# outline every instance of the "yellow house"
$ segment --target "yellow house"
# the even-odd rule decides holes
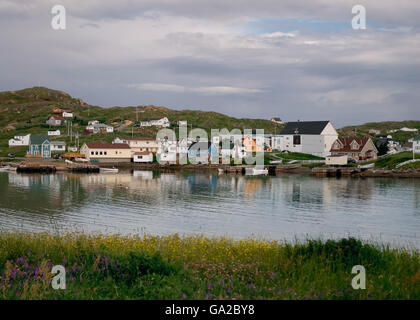
[[[132,155],[131,154],[131,150],[128,144],[118,143],[92,142],[84,143],[80,150],[80,153],[85,155],[86,159],[100,162],[131,162]]]
[[[257,144],[256,140],[249,135],[242,139],[242,142],[246,152],[248,153],[263,152],[263,150],[261,146]]]
[[[152,152],[153,154],[160,153],[161,148],[161,144],[160,141],[156,140],[156,138],[146,137],[119,137],[115,139],[114,138],[114,143],[123,143],[128,144],[131,149],[132,152]]]

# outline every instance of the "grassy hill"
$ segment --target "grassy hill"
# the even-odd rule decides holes
[[[177,121],[186,119],[189,127],[205,129],[209,133],[212,128],[226,128],[230,130],[234,128],[243,129],[264,129],[265,133],[281,132],[282,127],[268,120],[258,119],[240,119],[228,116],[220,113],[191,110],[172,110],[164,107],[154,106],[137,106],[104,108],[90,105],[80,99],[74,98],[64,92],[41,87],[36,87],[17,91],[0,92],[0,157],[10,152],[16,153],[17,148],[8,148],[8,140],[18,133],[24,132],[31,133],[46,133],[50,127],[44,123],[51,115],[54,107],[71,109],[75,116],[73,120],[73,133],[82,133],[89,120],[98,120],[106,124],[119,123],[115,128],[115,133],[104,135],[99,134],[88,137],[81,136],[80,142],[101,140],[110,141],[115,137],[134,134],[136,136],[154,136],[158,128],[142,128],[134,127],[135,123],[149,118],[166,117],[171,121],[172,129],[177,129]],[[70,144],[70,138],[63,135],[55,139],[64,140]],[[67,134],[67,129],[64,125],[58,129]],[[128,119],[132,124],[124,125]],[[18,155],[25,153],[18,150]]]
[[[411,120],[409,121],[399,121],[377,122],[371,122],[356,126],[347,126],[342,128],[338,130],[340,135],[349,136],[358,136],[360,137],[369,135],[369,129],[381,130],[381,135],[387,136],[386,135],[390,134],[394,140],[399,142],[404,143],[409,139],[413,137],[419,133],[407,132],[403,132],[401,131],[393,133],[386,133],[390,130],[400,129],[404,127],[412,128],[416,128],[420,131],[420,121]],[[374,138],[376,136],[371,136]]]

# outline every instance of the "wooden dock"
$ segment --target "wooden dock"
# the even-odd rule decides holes
[[[316,167],[312,169],[312,175],[316,177],[348,177],[350,176],[359,174],[361,171],[361,169],[353,167]]]

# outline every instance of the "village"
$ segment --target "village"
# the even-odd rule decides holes
[[[56,159],[63,160],[68,164],[76,163],[96,166],[104,171],[117,172],[119,167],[158,164],[162,166],[185,165],[217,165],[220,172],[249,172],[236,166],[241,165],[258,164],[264,168],[249,170],[250,174],[268,174],[270,165],[275,170],[291,171],[305,165],[310,165],[314,174],[336,172],[337,168],[356,167],[365,169],[373,167],[373,162],[380,157],[410,151],[414,156],[402,164],[417,162],[416,154],[420,154],[420,136],[417,129],[404,127],[399,130],[390,130],[383,135],[380,130],[371,129],[367,136],[340,136],[332,121],[300,121],[283,123],[280,118],[271,118],[272,122],[281,125],[282,129],[278,134],[262,133],[256,129],[244,130],[222,130],[209,138],[204,130],[194,128],[186,121],[177,121],[178,133],[170,129],[171,123],[167,117],[142,120],[130,127],[140,129],[153,127],[159,130],[157,136],[134,136],[134,131],[129,134],[122,132],[115,134],[114,127],[117,123],[106,124],[96,120],[89,121],[83,132],[86,142],[80,143],[80,133],[73,133],[72,120],[74,116],[71,110],[54,107],[46,123],[50,127],[45,134],[18,134],[9,140],[9,147],[20,146],[27,146],[25,161]],[[392,139],[392,135],[398,131],[411,133],[413,137],[403,144]],[[96,135],[113,135],[112,141],[89,141],[89,137]],[[263,163],[256,161],[258,154],[263,154]],[[64,141],[70,136],[73,143],[71,146]],[[189,125],[192,129],[187,133]],[[12,152],[9,157],[15,157]]]

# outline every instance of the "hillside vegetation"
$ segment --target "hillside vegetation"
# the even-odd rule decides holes
[[[154,127],[144,128],[134,127],[134,123],[150,118],[168,117],[171,122],[172,129],[178,132],[177,121],[186,120],[189,127],[205,129],[210,135],[210,130],[226,128],[230,130],[236,128],[241,129],[264,129],[265,133],[279,133],[283,127],[268,120],[258,119],[239,119],[219,113],[193,110],[172,110],[164,107],[154,106],[137,106],[104,108],[90,105],[79,99],[74,98],[64,92],[41,87],[35,87],[18,91],[0,92],[0,156],[5,156],[10,151],[24,156],[24,152],[15,148],[8,148],[8,140],[18,133],[46,133],[50,127],[44,123],[52,114],[53,108],[71,109],[75,116],[72,122],[73,126],[73,133],[82,134],[89,120],[98,120],[103,123],[110,124],[114,123],[114,133],[105,135],[98,134],[87,137],[82,136],[80,142],[101,140],[110,141],[117,136],[154,136],[158,130]],[[70,138],[64,135],[53,139],[64,140],[70,144]],[[55,127],[67,135],[67,127]]]

